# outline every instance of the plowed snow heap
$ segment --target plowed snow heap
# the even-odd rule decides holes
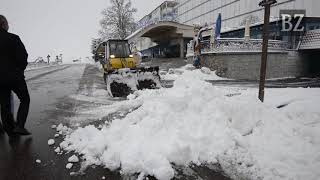
[[[140,56],[136,54],[132,54],[129,47],[128,41],[124,40],[108,40],[108,41],[101,43],[98,47],[95,54],[95,62],[99,61],[101,63],[104,70],[104,79],[106,83],[109,94],[114,97],[124,97],[136,90],[147,89],[153,89],[161,87],[160,82],[159,67],[139,67],[140,60]]]

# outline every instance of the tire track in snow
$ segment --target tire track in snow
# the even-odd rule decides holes
[[[71,67],[70,66],[69,64],[68,66],[66,66],[56,69],[48,71],[47,71],[43,73],[38,74],[32,77],[26,78],[27,83],[29,81],[30,81],[40,78],[53,73],[64,70]]]

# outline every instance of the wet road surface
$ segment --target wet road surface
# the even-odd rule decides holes
[[[66,169],[67,159],[70,155],[65,155],[57,156],[54,152],[54,148],[47,145],[48,139],[52,139],[55,133],[51,128],[51,125],[60,123],[64,121],[63,115],[72,115],[72,111],[73,105],[68,102],[64,102],[68,96],[77,92],[82,78],[83,70],[85,65],[68,65],[49,69],[37,70],[39,73],[31,72],[26,72],[26,76],[31,98],[31,106],[26,128],[32,132],[32,136],[28,137],[22,137],[18,139],[10,139],[4,135],[0,136],[0,180],[28,180],[81,179],[100,179],[104,176],[110,179],[116,179],[118,173],[113,173],[105,174],[106,170],[99,168],[93,170],[82,176],[74,177],[70,176],[70,171]],[[37,158],[42,161],[40,164],[36,163]],[[64,107],[56,106],[64,104]],[[56,145],[60,142],[57,139]],[[14,106],[17,107],[17,101]]]
[[[86,170],[83,175],[70,176],[70,172],[77,172],[80,168],[80,163],[74,165],[71,170],[66,169],[67,160],[72,154],[57,155],[54,150],[62,140],[61,137],[56,140],[55,146],[49,147],[48,140],[53,139],[55,132],[50,125],[65,124],[69,124],[68,118],[73,117],[76,109],[80,107],[93,106],[91,104],[70,98],[70,96],[81,92],[91,93],[94,89],[103,89],[105,88],[101,74],[96,66],[92,65],[65,65],[61,66],[25,72],[31,98],[31,103],[30,112],[26,127],[32,132],[32,136],[15,139],[10,139],[5,135],[0,135],[0,180],[64,180],[73,179],[77,180],[88,179],[100,179],[104,176],[107,179],[115,180],[122,179],[126,180],[138,178],[135,176],[129,176],[121,175],[119,171],[112,172],[102,167],[93,167]],[[174,167],[177,171],[177,179],[194,179],[227,180],[227,178],[206,166],[194,166],[190,167]],[[114,101],[119,101],[119,99],[109,99],[111,104]],[[15,107],[17,107],[17,98],[15,98]],[[37,159],[41,160],[41,163],[36,163]],[[188,176],[183,172],[188,171]],[[112,117],[106,117],[106,119],[112,119]],[[150,176],[149,179],[155,179]]]

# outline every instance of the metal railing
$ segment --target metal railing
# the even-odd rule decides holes
[[[202,54],[218,53],[239,52],[261,52],[262,50],[262,39],[251,39],[247,41],[243,38],[219,38],[213,43],[212,44],[210,40],[206,40],[202,41],[201,40],[202,48],[201,50]],[[283,52],[287,50],[288,44],[287,42],[283,41],[273,40],[269,40],[269,46],[268,48],[270,52]],[[193,50],[193,40],[188,43],[187,54],[187,56],[193,56],[194,51]]]
[[[142,21],[138,23],[137,24],[138,29],[140,28],[144,29],[151,25],[156,24],[160,22],[167,22],[165,21],[173,22],[177,22],[177,13],[168,13],[161,15],[161,17],[159,18],[152,18]]]

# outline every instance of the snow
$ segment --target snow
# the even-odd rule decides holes
[[[91,92],[90,94],[86,92],[80,92],[79,94],[75,95],[71,95],[70,97],[74,99],[79,101],[83,101],[95,103],[105,104],[105,103],[110,101],[110,97],[108,93],[108,92],[103,89],[98,89],[97,87],[93,87],[94,90],[91,95]]]
[[[60,123],[56,128],[57,131],[61,131],[63,128],[64,127],[63,124]]]
[[[56,153],[60,153],[61,151],[60,147],[57,147],[55,150]]]
[[[48,141],[48,145],[51,146],[55,144],[55,143],[54,139],[49,139]]]
[[[66,134],[68,134],[71,130],[72,129],[68,127],[63,125],[63,124],[60,123],[56,128],[56,132],[57,131],[59,135]],[[56,134],[55,137],[58,137]]]
[[[233,179],[305,179],[316,180],[320,175],[318,168],[320,164],[320,109],[316,107],[320,99],[320,89],[287,88],[279,89],[266,89],[266,103],[261,103],[257,98],[258,90],[254,88],[228,87],[216,87],[205,81],[209,78],[217,78],[214,73],[206,70],[189,70],[187,66],[180,70],[174,70],[176,76],[173,88],[137,91],[126,100],[95,108],[89,112],[99,118],[118,111],[130,111],[123,119],[117,119],[100,129],[92,125],[78,128],[66,136],[60,147],[69,152],[74,151],[82,156],[87,165],[101,165],[112,170],[120,169],[125,174],[140,173],[141,176],[152,175],[161,180],[172,179],[175,173],[172,164],[187,166],[192,163],[199,164],[212,164],[219,163],[223,171]],[[283,104],[289,104],[281,109],[275,108]]]
[[[72,163],[68,163],[66,166],[66,169],[70,169],[74,166],[73,165]]]
[[[137,72],[135,73],[131,71],[131,70],[127,68],[117,70],[118,73],[116,74],[109,74],[107,77],[107,88],[110,95],[112,95],[111,90],[111,84],[114,82],[126,84],[132,91],[136,91],[138,88],[138,81],[151,80],[155,83],[156,83],[156,87],[159,88],[161,87],[161,84],[157,75],[153,72]]]
[[[47,68],[58,66],[60,65],[52,65],[44,64],[40,64],[38,65],[29,65],[27,66],[26,71],[37,70]]]
[[[210,71],[210,69],[205,67],[203,67],[199,70],[195,70],[196,69],[191,65],[187,65],[183,67],[176,69],[169,69],[168,73],[161,75],[161,79],[166,80],[175,80],[179,78],[184,72],[187,72],[191,70],[194,70],[193,72],[192,72],[194,76],[196,76],[202,80],[229,80],[231,79],[224,78],[217,76],[215,71]]]
[[[77,112],[77,115],[78,113],[79,117],[74,117],[70,118],[70,121],[74,123],[87,121],[89,119],[93,117],[97,119],[101,119],[104,117],[114,113],[120,113],[123,111],[127,112],[137,108],[141,106],[142,102],[132,102],[132,104],[128,104],[128,102],[124,101],[119,101],[117,102],[112,104],[106,105],[102,105],[98,107],[84,109],[80,109],[82,110]],[[131,97],[130,94],[129,97]]]
[[[118,71],[118,74],[111,74],[107,76],[107,85],[108,91],[110,95],[112,94],[110,85],[114,82],[120,83],[127,84],[127,85],[130,89],[134,91],[137,90],[137,85],[136,74],[130,72],[130,69],[122,69]]]
[[[79,158],[75,155],[72,156],[68,158],[68,162],[73,163],[75,163],[79,162]]]

